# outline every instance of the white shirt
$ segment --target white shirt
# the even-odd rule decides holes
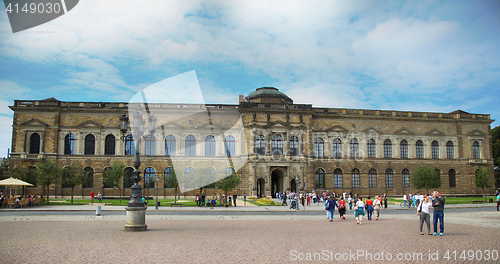
[[[425,212],[426,214],[430,214],[429,212],[429,208],[430,208],[432,204],[429,200],[427,203],[425,203],[422,201],[417,209],[417,213],[419,210],[421,206],[422,212]]]
[[[356,203],[357,206],[361,208],[364,208],[364,203],[363,202],[358,200]]]
[[[405,193],[403,196],[403,200],[407,200],[407,197]]]

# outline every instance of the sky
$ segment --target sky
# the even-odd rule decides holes
[[[459,109],[472,113],[491,114],[492,119],[500,119],[500,1],[221,1],[191,1],[85,0],[61,17],[31,29],[13,33],[4,6],[0,9],[0,156],[6,156],[11,144],[13,112],[8,108],[17,100],[39,100],[52,97],[62,101],[85,101],[128,102],[133,95],[150,85],[179,74],[195,70],[206,104],[238,104],[238,94],[248,95],[257,88],[267,86],[276,87],[293,99],[294,103],[311,104],[315,107],[324,107],[439,112],[447,113]],[[174,95],[183,93],[182,89],[170,89],[167,93]],[[500,121],[494,121],[492,128],[499,125]]]

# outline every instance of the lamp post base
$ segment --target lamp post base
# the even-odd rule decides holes
[[[145,223],[145,212],[147,208],[145,207],[126,207],[126,224],[124,230],[127,231],[145,231],[147,230],[147,226]]]

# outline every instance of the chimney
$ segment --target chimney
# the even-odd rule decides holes
[[[239,95],[239,104],[241,104],[244,100],[244,95]]]

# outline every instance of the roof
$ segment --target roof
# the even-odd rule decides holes
[[[262,87],[260,88],[259,88],[255,91],[249,94],[248,98],[250,100],[254,98],[265,97],[281,97],[287,100],[291,100],[287,95],[281,92],[276,88],[272,87]]]

